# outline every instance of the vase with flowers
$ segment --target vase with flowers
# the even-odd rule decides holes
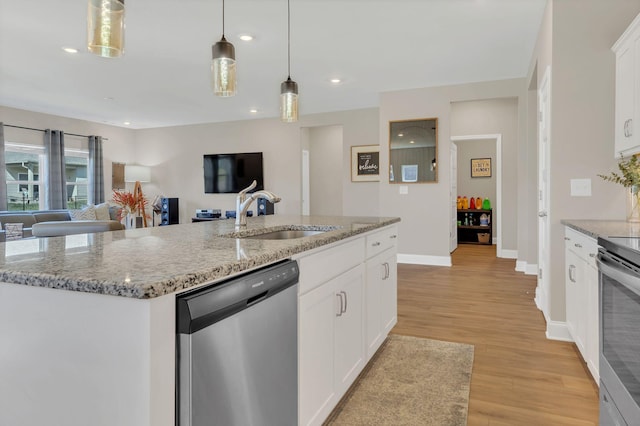
[[[136,228],[136,218],[146,214],[146,209],[148,202],[146,198],[141,193],[137,195],[127,191],[120,191],[114,190],[113,198],[113,202],[120,206],[120,210],[118,212],[118,220],[123,221],[126,229]]]
[[[640,222],[640,164],[636,156],[632,156],[627,160],[622,160],[618,163],[619,173],[613,172],[609,175],[603,175],[599,174],[598,176],[605,180],[623,185],[626,189],[627,221],[632,222]]]

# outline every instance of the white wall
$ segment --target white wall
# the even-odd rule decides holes
[[[343,168],[342,153],[343,149],[342,126],[323,126],[309,128],[310,177],[310,215],[342,215],[343,209]]]
[[[550,253],[550,320],[565,321],[564,257],[563,225],[559,222],[564,219],[624,219],[624,197],[623,188],[603,181],[596,175],[617,169],[613,146],[614,123],[615,58],[610,48],[640,10],[639,0],[557,0],[549,2],[531,63],[530,76],[536,76],[538,87],[546,67],[551,66],[551,129],[550,200],[549,219],[551,228]],[[592,197],[571,197],[569,180],[573,178],[590,178],[592,182]]]
[[[398,216],[402,218],[399,228],[399,253],[412,255],[415,262],[441,262],[445,264],[450,260],[449,247],[450,212],[449,201],[450,172],[449,165],[450,139],[452,135],[451,103],[455,102],[502,98],[518,98],[518,105],[522,105],[521,99],[526,93],[525,79],[506,80],[382,93],[380,105],[380,135],[381,157],[380,214],[386,216]],[[399,185],[389,185],[388,180],[388,167],[389,163],[388,144],[389,121],[421,118],[438,117],[438,182],[434,184],[410,185],[408,195],[399,194]],[[517,182],[517,175],[510,173],[503,173],[503,182]],[[524,126],[518,126],[516,143],[524,138]],[[523,122],[526,117],[524,109],[518,108],[518,123]],[[513,148],[513,152],[517,152],[517,148]],[[515,211],[508,214],[516,215]]]
[[[520,121],[519,116],[519,106],[517,98],[511,98],[492,99],[464,102],[455,102],[451,104],[451,136],[460,136],[490,134],[502,134],[502,188],[501,207],[502,237],[502,250],[518,250],[518,208],[524,208],[518,204],[518,153],[523,136],[519,129],[523,129],[526,116]],[[494,193],[492,204],[494,211],[493,223],[496,224],[497,215],[497,198]],[[521,110],[526,112],[526,104],[523,97],[523,102]],[[464,166],[459,163],[459,170]],[[495,153],[495,141],[493,144]],[[494,232],[494,237],[498,236]]]

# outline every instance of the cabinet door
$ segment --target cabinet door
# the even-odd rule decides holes
[[[359,266],[334,279],[335,297],[338,302],[337,311],[335,315],[335,338],[334,353],[335,383],[339,399],[356,378],[363,368],[365,363],[364,356],[364,328],[363,323],[364,313],[363,309],[364,293],[364,265]]]
[[[336,395],[334,384],[334,323],[337,310],[336,297],[333,284],[328,283],[313,290],[299,298],[299,403],[299,425],[320,424],[332,410],[338,399]]]
[[[574,252],[566,248],[565,253],[565,274],[566,296],[566,323],[569,332],[575,343],[577,337],[578,307],[577,303],[579,298],[578,293],[578,267],[580,260]]]
[[[386,270],[386,275],[381,284],[381,323],[383,331],[383,339],[385,338],[397,322],[397,257],[396,250],[393,250],[388,253],[383,263]]]
[[[599,383],[599,303],[598,280],[598,271],[590,265],[586,267],[585,282],[588,292],[588,299],[586,307],[587,325],[587,330],[586,334],[587,346],[586,350],[587,358],[587,365],[596,383]]]
[[[633,148],[637,145],[634,128],[640,123],[634,123],[634,117],[636,89],[634,81],[635,75],[635,42],[630,42],[619,50],[616,55],[615,119],[615,157],[628,156],[635,152]]]
[[[365,336],[367,360],[370,359],[380,346],[383,340],[382,310],[381,306],[382,300],[382,294],[381,296],[383,281],[387,272],[386,266],[382,262],[383,254],[367,261],[365,294],[366,300],[366,307]]]

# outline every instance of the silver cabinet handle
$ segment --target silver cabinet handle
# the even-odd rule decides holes
[[[574,246],[578,248],[582,248],[582,245],[578,243],[575,243]]]
[[[389,278],[390,274],[390,266],[388,262],[386,262],[384,263],[385,269],[385,276],[384,278],[385,280]]]
[[[373,243],[372,244],[373,247],[379,246],[382,244],[378,241],[377,241]]]
[[[345,313],[347,312],[348,302],[348,296],[346,292],[343,291],[341,292],[344,296],[344,310],[340,313]]]
[[[546,211],[542,211],[538,213],[538,216],[542,218],[543,217],[547,217],[547,213]]]
[[[596,253],[589,253],[589,255],[591,258],[595,258],[596,257]]]
[[[390,239],[394,239],[397,238],[397,235],[393,234],[395,235],[391,235],[390,238]]]
[[[574,277],[574,273],[576,269],[575,265],[570,265],[569,268],[569,277],[570,281],[576,283],[576,281]]]
[[[571,239],[570,238],[565,236],[564,239],[566,241],[570,241]]]
[[[627,137],[631,137],[633,134],[633,130],[632,126],[633,122],[633,119],[627,119],[624,124],[624,136]]]
[[[336,317],[340,317],[343,313],[343,303],[342,292],[338,293],[335,295],[339,298],[340,304],[339,311],[340,312],[336,313]]]

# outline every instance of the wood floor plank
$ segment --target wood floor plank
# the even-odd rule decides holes
[[[398,323],[392,332],[396,333],[475,345],[475,353],[470,395],[468,425],[562,425],[573,426],[598,425],[598,389],[573,343],[546,340],[544,318],[534,303],[536,278],[515,271],[515,260],[496,259],[495,246],[461,245],[452,255],[453,267],[442,267],[398,264]]]

